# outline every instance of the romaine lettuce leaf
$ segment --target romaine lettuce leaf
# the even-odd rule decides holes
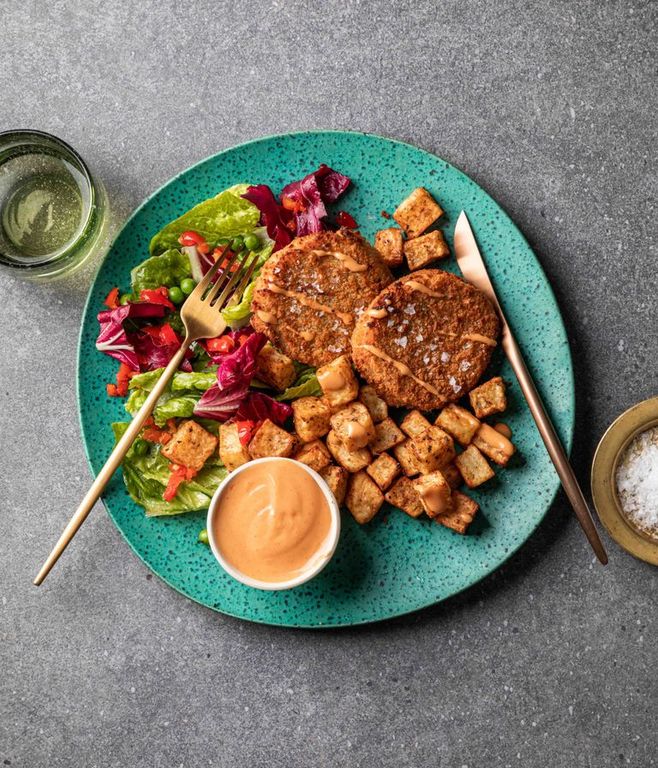
[[[290,401],[301,397],[312,396],[321,396],[323,393],[318,381],[315,368],[308,366],[301,369],[294,383],[275,399],[282,401]]]
[[[167,389],[160,397],[153,413],[153,417],[157,426],[163,426],[169,418],[188,418],[192,416],[196,405],[204,392],[217,382],[216,374],[213,370],[201,372],[179,372],[175,373]],[[130,394],[124,406],[127,412],[132,416],[136,414],[164,370],[160,369],[143,373],[133,377],[129,383]]]
[[[150,246],[150,254],[155,255],[178,246],[178,238],[184,232],[189,230],[197,232],[212,246],[216,246],[219,239],[250,233],[259,223],[260,211],[254,204],[240,196],[246,192],[248,185],[244,184],[234,186],[199,204],[166,226],[151,239]]]
[[[127,453],[122,465],[125,484],[132,499],[145,508],[147,516],[156,516],[180,514],[186,512],[207,509],[213,494],[227,472],[217,458],[214,463],[207,463],[192,481],[181,484],[175,497],[170,503],[162,499],[170,474],[169,461],[160,454],[160,447],[154,444],[145,456],[137,455],[132,447]],[[119,422],[111,424],[116,440],[120,439],[129,423]]]
[[[262,267],[272,253],[275,243],[268,237],[264,227],[254,232],[264,238],[262,247],[259,249],[256,269],[254,273],[253,279],[246,288],[239,302],[222,310],[222,315],[227,324],[233,327],[237,327],[249,318],[251,311],[251,304],[255,287],[256,280]]]
[[[131,282],[133,293],[138,297],[141,290],[158,288],[162,286],[171,287],[179,284],[184,278],[191,277],[191,269],[188,256],[182,253],[174,247],[157,256],[153,256],[147,259],[131,271]]]

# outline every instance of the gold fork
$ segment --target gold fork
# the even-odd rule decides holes
[[[147,420],[171,378],[178,368],[190,344],[199,339],[216,337],[225,330],[226,324],[220,312],[223,308],[239,299],[255,271],[258,255],[252,252],[245,256],[242,262],[238,262],[238,254],[234,254],[224,263],[225,250],[183,304],[180,312],[185,331],[184,341],[163,372],[144,403],[115,447],[74,514],[33,582],[37,586],[41,584],[86,518]],[[214,279],[222,268],[222,272],[213,284]]]

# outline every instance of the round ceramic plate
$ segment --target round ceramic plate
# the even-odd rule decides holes
[[[552,290],[529,245],[502,209],[473,181],[440,158],[406,144],[367,134],[328,131],[300,133],[264,138],[226,150],[191,167],[162,187],[131,216],[113,245],[94,282],[85,309],[79,345],[78,394],[82,433],[92,471],[96,474],[114,445],[110,422],[126,419],[121,400],[106,397],[104,384],[115,377],[116,362],[96,351],[97,315],[111,287],[127,287],[130,269],[147,257],[150,236],[193,205],[238,182],[269,184],[275,192],[325,163],[348,175],[354,183],[339,205],[355,217],[364,236],[372,238],[378,229],[391,225],[380,213],[392,210],[416,187],[425,186],[446,210],[444,231],[450,245],[455,221],[463,208],[467,213],[508,318],[565,445],[570,449],[574,422],[574,385],[568,340]],[[526,541],[550,507],[559,483],[511,369],[498,351],[491,364],[491,375],[501,374],[509,383],[509,409],[503,418],[511,427],[519,455],[487,485],[471,493],[482,507],[465,537],[427,520],[415,520],[395,508],[384,508],[370,524],[360,527],[347,512],[335,558],[315,580],[286,592],[263,592],[238,584],[220,568],[208,547],[197,542],[197,534],[206,525],[204,512],[166,518],[148,518],[130,499],[117,472],[103,499],[111,517],[137,555],[167,583],[190,598],[219,611],[253,621],[297,627],[347,626],[390,618],[437,603],[469,587],[497,568]],[[458,271],[453,258],[441,263],[442,268]]]

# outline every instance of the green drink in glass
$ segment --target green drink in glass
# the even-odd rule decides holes
[[[84,161],[69,145],[55,137],[38,131],[19,130],[0,133],[0,264],[25,277],[41,280],[62,276],[83,264],[91,254],[105,243],[107,228],[107,204],[104,189],[92,176]]]

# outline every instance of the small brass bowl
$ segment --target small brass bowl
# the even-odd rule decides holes
[[[639,403],[621,414],[609,427],[600,441],[594,456],[591,475],[591,485],[593,500],[600,520],[612,538],[625,550],[634,556],[652,564],[658,565],[658,539],[635,525],[627,518],[622,509],[616,486],[616,474],[618,465],[627,447],[638,434],[658,425],[658,396]]]

